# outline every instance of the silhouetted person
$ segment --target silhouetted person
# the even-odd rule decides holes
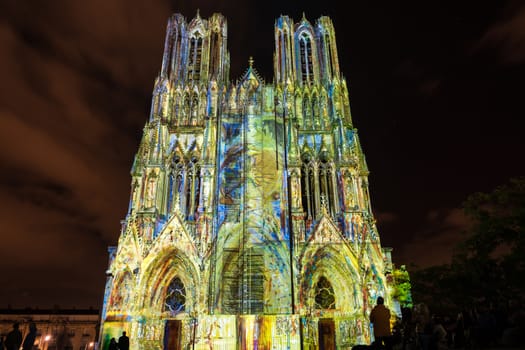
[[[473,347],[485,347],[491,345],[495,342],[495,321],[494,316],[486,302],[482,302],[477,309],[477,316],[472,328],[472,342]]]
[[[24,350],[32,350],[35,340],[37,332],[36,324],[32,321],[29,326],[29,332],[26,336],[23,343],[22,348]]]
[[[391,340],[392,336],[390,324],[390,319],[391,315],[389,309],[384,306],[384,299],[381,297],[377,297],[377,304],[372,310],[370,316],[370,321],[373,325],[375,342],[374,340],[374,347],[380,347],[384,346],[388,350],[392,349],[392,344]]]
[[[129,350],[129,337],[127,336],[125,331],[123,331],[121,337],[119,337],[118,344],[118,346],[119,350]]]
[[[465,347],[466,342],[465,337],[465,326],[463,312],[459,312],[457,316],[455,327],[454,346],[456,348],[461,348]]]
[[[19,329],[19,324],[14,322],[13,327],[13,331],[9,332],[5,340],[5,346],[6,350],[19,350],[20,347],[22,342],[22,334]]]
[[[115,338],[111,338],[110,343],[108,349],[109,350],[119,350],[118,345]]]
[[[445,327],[444,329],[442,318],[433,314],[431,322],[432,326],[431,349],[438,350],[444,350],[448,349],[447,340],[447,333]]]

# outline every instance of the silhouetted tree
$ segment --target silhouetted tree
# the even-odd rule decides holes
[[[490,193],[476,193],[468,197],[463,206],[464,212],[474,223],[467,233],[465,240],[458,245],[451,264],[436,266],[412,272],[412,291],[416,302],[424,302],[434,310],[459,310],[475,301],[498,302],[512,298],[524,300],[525,294],[525,228],[525,177],[511,178],[508,183],[500,186]]]
[[[393,270],[394,288],[393,298],[397,300],[402,308],[411,308],[413,305],[412,301],[410,277],[405,265],[401,265],[400,267]]]

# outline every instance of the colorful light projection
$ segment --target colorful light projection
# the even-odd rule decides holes
[[[218,13],[206,20],[197,15],[190,23],[177,13],[169,20],[162,68],[154,89],[151,112],[133,166],[130,204],[116,249],[111,249],[102,320],[102,340],[124,330],[130,335],[132,349],[316,349],[342,349],[370,341],[368,316],[378,294],[390,302],[390,286],[386,284],[390,263],[380,244],[368,194],[368,171],[356,130],[352,125],[346,84],[339,72],[333,25],[328,17],[321,17],[313,27],[304,17],[298,24],[284,15],[276,21],[275,84],[267,84],[261,79],[250,60],[248,70],[236,84],[228,82],[229,58],[226,48],[226,19]]]

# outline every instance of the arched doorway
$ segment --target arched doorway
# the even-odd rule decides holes
[[[334,290],[329,280],[324,276],[321,275],[315,286],[315,294],[314,298],[315,302],[315,308],[326,314],[336,309],[336,300]],[[336,339],[335,338],[335,324],[333,318],[320,318],[318,324],[318,342],[320,350],[335,350]]]
[[[164,340],[164,349],[169,350],[182,350],[182,321],[179,319],[173,319],[186,311],[186,289],[184,284],[178,276],[175,276],[167,286],[164,300],[163,311],[169,314],[170,319],[166,320]]]
[[[194,313],[196,309],[197,296],[199,292],[198,288],[200,285],[197,270],[192,261],[185,252],[177,248],[159,244],[158,252],[154,252],[156,259],[147,260],[141,276],[141,287],[144,298],[141,308],[151,316],[141,319],[137,324],[137,341],[143,349],[164,349],[177,350],[186,348],[192,340],[191,336],[192,332],[190,314]]]

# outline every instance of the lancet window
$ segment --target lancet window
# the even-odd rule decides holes
[[[326,211],[332,215],[335,215],[336,207],[336,201],[337,199],[335,195],[336,191],[335,180],[334,167],[333,163],[326,156],[322,156],[319,165],[319,174],[320,196],[325,203],[321,203],[326,206]]]
[[[182,212],[187,220],[193,221],[197,212],[200,195],[200,186],[201,182],[200,165],[197,157],[193,157],[188,161],[177,155],[173,158],[169,178],[169,184],[170,188],[168,202],[168,210],[171,214],[177,207],[180,212]]]
[[[289,45],[290,47],[289,38],[289,33],[286,28],[279,31],[278,48],[278,63],[280,78],[283,82],[288,74],[287,70],[289,68],[287,63],[289,59]]]
[[[312,49],[311,36],[304,32],[299,35],[299,46],[300,62],[301,76],[303,84],[310,84],[313,80],[313,70]]]
[[[212,77],[219,72],[220,66],[220,50],[221,52],[220,37],[218,31],[214,31],[211,36],[211,40],[210,61],[209,68],[210,76],[213,76]]]
[[[168,212],[172,212],[177,208],[180,210],[182,202],[181,199],[181,194],[184,183],[184,177],[185,173],[184,164],[181,160],[181,157],[177,155],[173,159],[172,165],[170,170],[169,179],[169,189],[168,208]]]
[[[186,220],[194,220],[196,212],[198,205],[200,194],[200,166],[197,161],[198,161],[194,156],[188,164],[186,168],[187,170],[187,176],[186,199]]]
[[[334,70],[333,69],[331,55],[331,50],[330,37],[328,33],[324,33],[322,37],[323,43],[323,52],[322,56],[325,62],[324,66],[326,70],[326,76],[329,80],[331,78]]]
[[[200,75],[202,52],[202,42],[203,40],[199,32],[195,32],[190,39],[189,55],[188,76],[188,81],[197,81],[200,79]]]
[[[177,77],[178,77],[179,70],[180,64],[180,60],[179,53],[181,52],[182,34],[176,26],[175,32],[176,31],[174,36],[175,40],[173,46],[173,58],[171,62],[170,67],[171,74]]]
[[[303,160],[301,176],[301,187],[302,197],[303,211],[305,212],[307,220],[312,220],[316,218],[316,212],[317,212],[315,196],[316,192],[316,182],[317,174],[316,165],[309,153],[303,155]]]
[[[306,220],[315,220],[321,213],[324,207],[329,214],[333,216],[337,211],[337,203],[334,167],[333,161],[325,154],[321,154],[320,159],[314,159],[309,153],[305,153],[302,158],[301,187],[303,210],[306,215]]]
[[[184,284],[179,277],[174,277],[166,289],[166,294],[164,306],[164,311],[168,311],[172,317],[186,310],[186,290]]]
[[[169,77],[174,80],[178,78],[178,73],[180,65],[180,59],[179,54],[181,51],[182,33],[181,33],[179,25],[170,26],[171,33],[167,39],[165,51],[163,61],[163,68],[165,76]]]
[[[279,36],[277,53],[278,57],[277,56],[278,67],[280,68],[280,72],[282,72],[282,67],[284,66],[283,59],[283,51],[282,34],[283,33],[279,32]]]

